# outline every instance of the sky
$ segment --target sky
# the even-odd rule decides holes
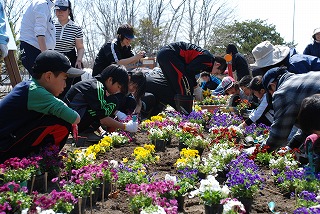
[[[293,41],[297,45],[296,49],[301,54],[305,48],[312,40],[313,29],[320,27],[320,14],[319,10],[320,6],[320,0],[229,0],[235,7],[235,16],[236,20],[240,21],[260,19],[265,20],[267,24],[271,24],[275,25],[277,30],[287,43]],[[295,4],[295,10],[293,9]]]

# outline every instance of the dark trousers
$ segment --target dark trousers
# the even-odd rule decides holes
[[[33,76],[33,68],[36,57],[41,53],[41,51],[35,47],[23,41],[21,41],[20,46],[21,58],[22,64],[28,71],[31,76]]]
[[[157,56],[157,62],[158,62],[163,73],[171,87],[174,89],[176,94],[187,95],[192,95],[193,93],[193,88],[195,85],[194,80],[193,82],[194,77],[188,75],[185,70],[186,65],[183,59],[173,50],[168,47],[163,47],[159,52]]]
[[[60,150],[64,146],[68,138],[69,134],[71,130],[71,124],[61,119],[54,116],[45,115],[37,120],[33,121],[17,130],[11,134],[10,138],[5,140],[1,139],[0,154],[0,163],[12,157],[26,157],[31,154],[39,152],[40,148],[45,146],[48,144],[54,144],[60,147]]]

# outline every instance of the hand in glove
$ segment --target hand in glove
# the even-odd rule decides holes
[[[127,116],[127,115],[120,111],[117,111],[116,115],[118,119],[124,121],[122,120],[126,120]]]
[[[8,49],[7,45],[3,44],[0,44],[1,58],[3,58],[7,56],[8,54]]]
[[[125,123],[125,127],[124,130],[126,131],[133,132],[137,132],[138,128],[138,122],[133,122],[131,119],[129,122]]]

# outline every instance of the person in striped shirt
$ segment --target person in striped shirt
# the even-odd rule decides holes
[[[83,33],[81,27],[77,25],[74,21],[73,15],[71,7],[71,2],[68,0],[56,0],[55,5],[55,13],[58,19],[55,24],[56,32],[56,41],[55,50],[67,56],[70,61],[72,66],[78,68],[82,69],[83,67],[82,59],[85,51],[83,43]],[[67,80],[67,85],[63,93],[58,97],[63,98],[70,87],[77,82],[81,81],[81,76],[73,79],[71,78]]]

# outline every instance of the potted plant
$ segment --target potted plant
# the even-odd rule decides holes
[[[189,197],[192,198],[196,196],[198,196],[203,202],[205,206],[205,213],[208,214],[218,213],[222,213],[223,208],[222,205],[221,200],[228,198],[230,192],[229,188],[225,185],[221,187],[219,183],[215,178],[214,176],[210,175],[205,179],[200,180],[200,187],[197,189],[191,192]]]
[[[188,148],[195,149],[199,151],[199,155],[201,156],[204,150],[209,144],[209,140],[199,135],[195,135],[197,136],[193,136],[190,138],[185,140],[184,143]]]
[[[165,130],[163,130],[157,127],[153,127],[155,128],[150,128],[148,131],[148,137],[152,142],[155,146],[155,150],[158,151],[165,151],[166,145],[169,138],[169,133]]]

